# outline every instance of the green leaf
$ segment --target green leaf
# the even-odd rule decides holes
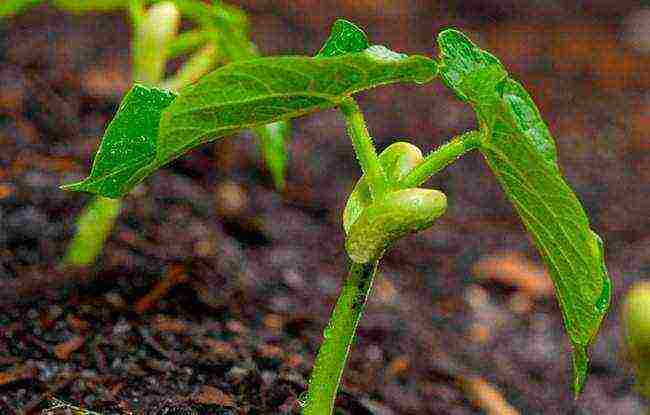
[[[158,134],[158,126],[162,111],[169,106],[176,96],[171,92],[155,88],[150,88],[140,85],[135,85],[124,98],[116,115],[107,128],[94,160],[90,176],[81,182],[61,187],[66,190],[90,192],[111,198],[118,198],[127,193],[132,187],[129,181],[137,171],[153,162],[156,156],[156,142]]]
[[[332,27],[330,36],[316,56],[321,57],[339,56],[347,53],[360,52],[371,46],[365,32],[353,23],[343,19],[337,19]]]
[[[164,106],[158,105],[150,109],[140,108],[136,119],[131,120],[131,114],[138,109],[135,102],[130,102],[128,111],[122,110],[117,118],[123,117],[129,121],[118,123],[124,130],[114,137],[111,133],[112,146],[118,146],[122,150],[111,153],[100,148],[90,178],[70,189],[88,191],[110,197],[120,197],[127,193],[139,182],[154,171],[194,147],[241,130],[300,116],[322,109],[334,107],[351,94],[369,88],[400,81],[427,82],[436,75],[436,65],[432,60],[423,56],[407,56],[393,52],[382,46],[371,46],[364,51],[326,58],[295,56],[261,58],[228,64],[207,75],[196,83],[180,91],[179,95],[161,114],[157,141],[154,128],[150,128],[145,152],[128,149],[136,142],[132,137],[142,137],[140,130],[143,125],[155,125]],[[159,100],[168,105],[172,98]],[[135,126],[134,133],[125,128]]]
[[[373,46],[362,52],[327,58],[315,58],[298,56],[270,57],[231,63],[204,77],[195,84],[181,91],[179,98],[163,113],[156,163],[162,165],[177,157],[189,149],[198,145],[232,133],[240,129],[296,117],[322,109],[336,106],[346,97],[356,92],[381,85],[401,81],[427,82],[435,75],[435,64],[430,59],[420,56],[409,57],[395,53],[381,46]]]
[[[5,17],[10,17],[18,14],[25,11],[30,8],[38,5],[44,2],[44,0],[3,0],[0,4],[0,18]]]
[[[449,28],[439,35],[441,79],[460,97],[472,105],[477,115],[483,136],[480,149],[507,196],[514,205],[526,228],[532,236],[539,251],[551,274],[567,331],[573,347],[574,377],[574,390],[577,396],[583,386],[588,366],[587,348],[596,336],[609,305],[611,293],[611,284],[604,262],[602,240],[590,228],[587,216],[577,197],[565,181],[558,167],[554,141],[531,98],[522,86],[510,77],[498,59],[479,48],[460,32]]]

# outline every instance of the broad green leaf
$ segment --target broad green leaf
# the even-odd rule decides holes
[[[440,73],[444,82],[462,99],[470,103],[476,111],[483,136],[480,149],[507,196],[513,204],[534,241],[553,279],[565,326],[573,347],[574,377],[574,390],[577,396],[584,384],[588,366],[587,348],[594,339],[609,306],[611,291],[611,284],[604,262],[602,240],[591,230],[587,216],[577,197],[565,181],[558,167],[554,141],[531,98],[522,86],[510,77],[498,59],[479,48],[460,32],[450,29],[439,34],[440,58]]]
[[[420,56],[409,57],[391,51],[382,46],[373,46],[361,52],[326,58],[316,58],[296,56],[260,58],[229,64],[204,77],[197,83],[181,91],[179,98],[163,113],[156,162],[162,165],[195,146],[229,134],[240,129],[296,117],[321,109],[334,107],[346,97],[358,91],[385,84],[401,81],[427,82],[435,75],[435,64],[427,58]]]
[[[90,178],[71,189],[88,191],[110,197],[121,197],[149,174],[194,147],[241,130],[300,116],[322,109],[334,107],[351,94],[366,89],[386,84],[403,81],[425,83],[436,75],[436,65],[431,59],[421,56],[407,56],[393,52],[382,46],[371,46],[364,51],[326,58],[295,56],[261,58],[228,64],[207,75],[196,83],[180,91],[179,95],[161,114],[157,141],[154,134],[147,142],[146,158],[141,151],[124,151],[131,147],[124,141],[143,134],[124,131],[121,138],[113,139],[123,151],[112,153],[99,149]],[[154,123],[163,107],[158,106],[149,111],[141,109],[140,120],[135,126]]]
[[[44,0],[3,0],[0,4],[0,18],[5,17],[10,17],[25,11],[30,8],[38,5],[44,2]]]
[[[94,160],[90,176],[81,182],[61,187],[67,190],[90,192],[111,198],[121,197],[129,191],[132,187],[125,187],[131,177],[138,171],[154,162],[156,155],[158,127],[162,111],[177,97],[171,92],[164,90],[135,85],[124,98],[116,115],[107,128]]]

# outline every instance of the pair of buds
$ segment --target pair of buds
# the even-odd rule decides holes
[[[374,200],[363,175],[356,184],[347,202],[343,215],[343,224],[346,235],[346,250],[349,256],[354,262],[363,264],[379,259],[392,244],[402,237],[431,227],[437,218],[443,214],[447,205],[447,198],[442,192],[432,189],[412,188],[402,189],[399,184],[404,177],[424,160],[420,149],[408,142],[396,142],[385,149],[378,157],[387,177],[390,191]]]

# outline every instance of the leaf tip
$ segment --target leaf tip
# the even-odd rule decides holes
[[[359,26],[343,18],[338,18],[332,26],[330,35],[321,49],[316,55],[318,57],[329,57],[341,55],[354,52],[360,52],[368,48],[370,45],[367,35]]]
[[[577,401],[579,397],[586,381],[589,363],[587,351],[585,346],[574,344],[572,353],[573,371],[573,387],[574,397]]]

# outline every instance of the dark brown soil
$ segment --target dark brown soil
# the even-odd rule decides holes
[[[57,185],[84,177],[103,130],[129,83],[128,30],[122,15],[69,16],[41,6],[21,17],[0,23],[0,414],[39,413],[50,396],[105,414],[256,414],[299,413],[298,397],[304,392],[313,358],[346,269],[340,213],[359,171],[340,115],[331,110],[295,121],[287,192],[275,192],[249,134],[243,134],[197,150],[152,177],[130,197],[95,269],[61,270],[57,265],[74,230],[74,219],[90,197],[59,191]],[[404,52],[434,54],[433,37],[443,26],[459,26],[500,57],[532,93],[557,140],[562,168],[606,242],[607,260],[615,288],[612,310],[592,351],[592,370],[583,395],[575,402],[570,391],[569,347],[554,298],[545,296],[517,308],[521,288],[476,278],[473,266],[484,256],[511,251],[538,260],[532,245],[483,161],[475,154],[468,155],[429,183],[448,194],[451,207],[434,229],[400,242],[385,260],[351,355],[338,405],[342,414],[471,414],[485,410],[462,380],[480,378],[497,389],[511,405],[524,414],[638,414],[644,406],[622,361],[618,328],[620,299],[629,285],[650,272],[650,117],[650,56],[633,47],[625,23],[639,11],[637,1],[487,1],[404,2],[320,1],[249,1],[242,5],[252,14],[255,40],[265,54],[310,53],[317,50],[335,16],[345,16],[365,26],[374,41]],[[424,87],[393,86],[362,94],[359,100],[380,149],[402,136],[428,150],[474,125],[472,113],[435,82]],[[150,294],[169,282],[171,290],[155,299]]]

